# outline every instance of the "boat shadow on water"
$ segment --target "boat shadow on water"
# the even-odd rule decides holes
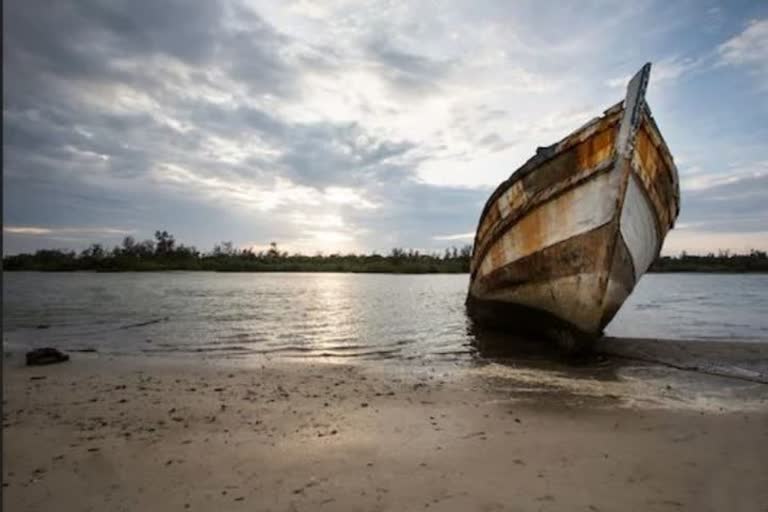
[[[485,326],[469,320],[467,330],[476,363],[480,365],[493,363],[518,369],[526,369],[558,374],[563,377],[578,379],[590,379],[602,381],[615,381],[619,379],[617,372],[625,362],[597,352],[583,352],[576,354],[566,352],[554,342],[548,339],[527,334]]]

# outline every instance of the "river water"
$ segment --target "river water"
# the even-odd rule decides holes
[[[432,361],[438,360],[465,361],[476,357],[476,332],[466,315],[464,305],[468,275],[403,275],[304,273],[219,273],[197,272],[122,273],[55,273],[9,272],[4,274],[3,301],[4,346],[10,351],[39,346],[55,346],[66,350],[95,349],[100,353],[125,354],[193,354],[209,356],[246,357],[257,354],[293,357],[351,358]],[[607,330],[607,335],[702,340],[740,340],[768,342],[768,275],[676,274],[646,274]]]

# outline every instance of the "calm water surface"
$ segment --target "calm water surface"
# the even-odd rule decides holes
[[[476,336],[464,308],[468,275],[283,274],[178,272],[101,274],[95,273],[42,273],[14,272],[4,274],[4,342],[8,350],[47,345],[70,349],[96,348],[101,353],[167,353],[231,356],[255,354],[273,354],[283,356],[386,359],[471,359]],[[615,336],[768,341],[768,275],[653,274],[645,276],[606,332]]]

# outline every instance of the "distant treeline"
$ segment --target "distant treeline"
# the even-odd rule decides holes
[[[764,251],[753,250],[746,254],[732,254],[728,251],[720,251],[716,256],[713,252],[706,255],[691,255],[684,252],[679,256],[675,257],[664,256],[657,259],[650,268],[649,272],[768,272],[768,254]]]
[[[468,273],[471,246],[447,249],[441,253],[424,254],[418,251],[395,248],[387,255],[330,254],[309,256],[284,252],[273,242],[268,250],[255,252],[251,249],[236,249],[230,241],[215,246],[212,252],[203,253],[192,247],[177,243],[173,236],[166,231],[156,231],[154,240],[137,241],[132,237],[125,237],[121,245],[109,250],[98,244],[93,244],[81,252],[54,250],[39,250],[33,254],[22,254],[3,257],[3,270],[64,271],[88,270],[105,271],[148,271],[175,270],[316,272],[424,273]]]
[[[282,252],[274,242],[266,252],[235,248],[230,241],[215,246],[212,252],[203,253],[192,247],[177,243],[173,236],[166,231],[156,231],[154,240],[137,241],[132,237],[125,237],[121,245],[109,250],[98,244],[93,244],[79,253],[61,250],[39,250],[33,254],[22,254],[3,257],[3,270],[62,271],[93,270],[98,271],[149,271],[172,270],[320,272],[422,273],[468,273],[472,247],[468,245],[458,248],[453,247],[440,253],[422,253],[418,251],[395,248],[387,255],[330,254],[309,256]],[[727,251],[700,256],[683,253],[676,257],[660,257],[650,268],[649,272],[768,272],[768,253],[754,250],[747,254],[732,254]]]

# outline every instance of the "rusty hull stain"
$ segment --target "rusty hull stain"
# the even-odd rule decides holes
[[[612,226],[607,224],[581,235],[570,238],[513,261],[503,266],[495,266],[493,272],[476,278],[474,291],[484,296],[496,290],[525,283],[531,283],[583,273],[598,273],[606,256],[606,238],[613,235]]]
[[[620,231],[620,220],[627,183],[634,171],[655,216],[660,245],[679,214],[679,180],[674,162],[647,105],[643,105],[630,159],[618,157],[616,147],[619,125],[625,114],[622,101],[554,145],[542,149],[494,191],[484,208],[475,238],[472,260],[468,305],[488,303],[491,309],[506,302],[510,307],[529,306],[550,312],[588,335],[600,332],[614,316],[636,284],[631,255]],[[579,216],[596,199],[588,195],[572,195],[572,191],[586,186],[604,173],[611,173],[609,182],[614,189],[605,198],[616,204],[599,214]]]
[[[659,232],[663,238],[674,224],[679,208],[678,201],[676,197],[674,173],[677,171],[670,168],[668,161],[664,154],[665,148],[660,144],[654,143],[651,124],[645,121],[638,132],[635,147],[635,153],[633,157],[633,168],[640,178],[644,189],[652,203],[658,222]]]
[[[587,130],[577,131],[559,144],[567,149],[545,163],[536,171],[511,184],[505,192],[498,197],[481,221],[476,235],[471,266],[472,275],[478,270],[487,253],[493,250],[489,247],[505,232],[511,228],[512,223],[548,200],[571,189],[579,183],[608,168],[614,157],[614,144],[617,127],[618,115],[614,114],[603,118],[589,126]],[[534,237],[529,244],[533,246],[537,241]],[[585,131],[591,136],[585,138]],[[537,236],[531,231],[532,236]]]

